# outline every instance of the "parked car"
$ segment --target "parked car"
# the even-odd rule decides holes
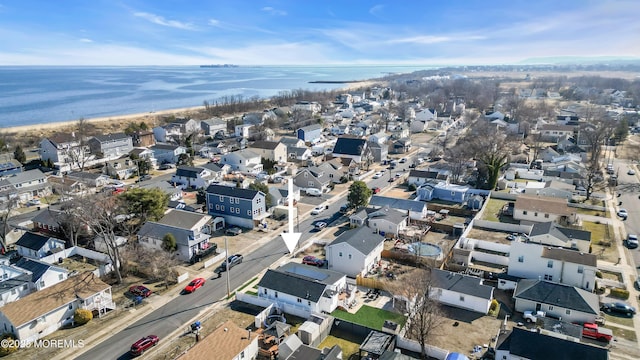
[[[327,223],[322,221],[319,221],[314,224],[314,229],[319,230],[321,230],[327,227]]]
[[[28,207],[29,206],[34,206],[41,205],[41,201],[38,199],[32,199],[30,200],[26,203]]]
[[[230,256],[229,256],[227,260],[226,261],[222,263],[220,267],[222,271],[226,270],[227,262],[228,262],[229,269],[243,262],[243,255],[239,254],[235,254]]]
[[[141,176],[140,176],[138,180],[138,182],[140,182],[150,180],[152,179],[152,176],[148,174],[146,174]]]
[[[407,159],[403,157],[403,158],[400,159],[399,163],[406,163]]]
[[[154,346],[156,346],[159,341],[158,336],[154,335],[148,335],[135,342],[130,349],[130,355],[137,356],[142,355],[145,351]]]
[[[627,172],[628,175],[634,175],[636,174],[634,170],[633,169],[629,169]]]
[[[306,195],[311,196],[318,196],[318,197],[322,195],[322,191],[320,189],[312,188],[307,188],[305,191]]]
[[[323,205],[319,205],[315,207],[311,212],[312,215],[317,215],[321,213],[321,212],[325,210],[325,206]]]
[[[635,315],[636,309],[628,304],[621,302],[613,302],[611,303],[606,303],[602,305],[601,310],[610,313],[616,313],[631,316]]]
[[[168,164],[162,164],[159,166],[159,170],[167,170],[175,168],[175,165],[167,163]]]
[[[373,179],[378,179],[382,177],[383,175],[383,173],[381,172],[377,172],[373,175]]]
[[[377,194],[382,190],[378,187],[375,187],[371,189],[373,194]]]
[[[620,208],[617,213],[618,216],[626,220],[627,216],[628,218],[628,213],[626,209],[622,208]]]
[[[195,278],[185,287],[184,292],[187,293],[191,293],[201,287],[205,284],[205,279],[203,278]]]
[[[639,244],[638,241],[638,236],[634,234],[629,234],[627,238],[627,247],[631,249],[636,248],[637,248]]]
[[[146,287],[142,285],[134,285],[129,288],[129,291],[132,295],[144,297],[149,297],[152,293],[152,291]]]
[[[225,232],[226,236],[227,235],[235,236],[238,235],[242,233],[242,229],[238,227],[230,227],[232,228],[228,228]]]
[[[314,256],[308,255],[303,258],[302,263],[305,264],[319,267],[323,267],[326,263],[326,260],[318,258]]]

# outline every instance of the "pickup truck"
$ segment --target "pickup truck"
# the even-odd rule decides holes
[[[546,312],[542,311],[538,311],[534,313],[533,311],[525,311],[523,316],[526,322],[531,323],[536,323],[538,319],[540,319],[546,317],[552,318],[554,319],[561,320],[561,318],[556,316],[551,315],[551,314],[547,315]]]
[[[588,338],[596,339],[596,340],[609,343],[613,339],[613,334],[612,330],[605,328],[600,328],[597,324],[591,323],[584,323],[583,326],[582,336]]]

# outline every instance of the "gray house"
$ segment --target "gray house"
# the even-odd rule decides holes
[[[50,195],[52,191],[51,184],[48,183],[47,178],[39,169],[35,169],[17,173],[16,173],[6,177],[6,181],[10,184],[6,184],[6,190],[11,191],[15,191],[11,196],[16,195],[21,202],[26,202],[34,198]]]
[[[178,259],[185,261],[189,261],[201,251],[206,250],[209,246],[210,223],[213,218],[209,215],[174,209],[167,212],[164,217],[157,222],[147,221],[139,231],[137,235],[139,243],[145,246],[158,249],[162,249],[163,239],[167,234],[171,234],[175,237],[177,246],[176,252]]]
[[[557,336],[553,336],[537,331],[530,331],[523,328],[513,327],[513,329],[500,334],[497,343],[495,359],[550,359],[565,360],[576,359],[605,360],[609,360],[609,349],[599,346],[595,346],[577,341],[570,340]]]
[[[266,210],[266,194],[255,190],[238,188],[219,185],[211,185],[206,189],[207,211],[211,216],[225,218],[225,223],[251,229],[259,224],[269,215]]]
[[[319,124],[314,124],[298,129],[296,133],[297,134],[297,138],[302,140],[306,143],[314,143],[320,140],[322,132],[322,126]]]
[[[39,259],[47,256],[53,253],[65,249],[65,241],[46,235],[42,235],[30,232],[25,232],[15,244],[19,255],[24,257],[34,259]]]
[[[186,148],[182,146],[177,145],[163,144],[157,144],[149,148],[153,151],[153,155],[158,164],[169,163],[173,164],[177,163],[180,155],[186,153]]]
[[[227,121],[220,118],[210,118],[212,119],[202,120],[200,123],[201,128],[206,136],[213,136],[220,132],[225,136],[227,132]]]
[[[102,154],[102,157],[106,159],[114,159],[129,154],[132,149],[133,151],[133,144],[132,137],[123,133],[118,133],[114,134],[97,135],[89,139],[88,144],[92,154]]]

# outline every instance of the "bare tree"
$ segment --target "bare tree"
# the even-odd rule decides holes
[[[586,168],[587,174],[586,178],[587,182],[585,187],[587,192],[586,199],[589,200],[594,187],[602,177],[602,171],[600,165],[600,160],[602,156],[602,151],[603,147],[611,137],[615,128],[615,123],[608,119],[601,118],[597,119],[593,119],[588,123],[582,126],[579,132],[578,140],[579,144],[584,144],[588,147],[589,157]]]
[[[79,171],[83,171],[91,155],[88,149],[87,143],[86,139],[88,135],[89,127],[87,120],[81,117],[77,122],[75,130],[72,134],[77,140],[78,145],[74,147],[67,149],[67,155],[71,161],[71,166],[79,169]]]
[[[462,175],[463,175],[468,163],[472,156],[472,154],[469,149],[465,144],[457,144],[453,147],[445,150],[445,155],[444,157],[450,167],[449,169],[451,173],[451,182],[455,184],[460,182]]]
[[[9,222],[8,222],[11,216],[12,211],[18,207],[18,198],[8,195],[8,199],[1,204],[0,209],[0,245],[2,250],[5,251],[7,250],[7,236],[11,229]]]
[[[52,210],[50,206],[48,210],[58,224],[60,229],[72,246],[77,246],[79,237],[87,234],[87,227],[82,216],[82,207],[80,202],[84,199],[74,199],[70,201],[64,201],[59,210]]]

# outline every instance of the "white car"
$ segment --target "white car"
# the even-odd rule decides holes
[[[629,175],[635,175],[635,171],[633,169],[629,169],[627,173]]]
[[[631,249],[633,249],[637,248],[639,244],[638,240],[638,236],[634,234],[629,234],[627,238],[627,247]]]
[[[621,209],[618,210],[617,214],[619,217],[626,218],[628,217],[628,213],[626,209],[621,208]]]
[[[311,212],[312,215],[317,215],[324,211],[325,207],[324,205],[319,205],[315,207]]]
[[[373,179],[378,179],[382,177],[384,175],[380,172],[378,172],[373,175]]]

